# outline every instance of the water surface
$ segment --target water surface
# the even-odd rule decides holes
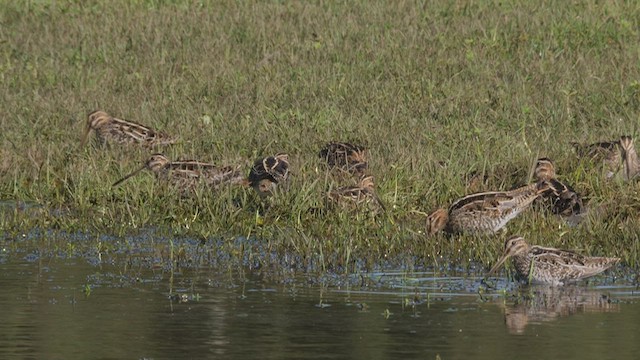
[[[495,284],[498,290],[489,288],[474,276],[455,277],[429,271],[414,272],[385,269],[381,271],[346,275],[292,273],[291,277],[275,276],[267,270],[249,270],[247,266],[172,268],[148,265],[143,261],[124,261],[92,256],[63,256],[14,251],[4,247],[0,256],[0,307],[3,319],[0,323],[0,358],[68,359],[73,358],[127,359],[204,358],[244,359],[249,358],[284,359],[313,358],[330,359],[359,358],[482,359],[601,358],[632,359],[639,357],[640,310],[636,288],[626,280],[604,276],[591,283],[559,288],[534,287],[521,289],[503,278]]]

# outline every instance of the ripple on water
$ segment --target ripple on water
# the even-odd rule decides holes
[[[547,349],[559,351],[571,345],[578,355],[604,357],[613,353],[630,351],[636,342],[619,339],[614,348],[595,338],[605,338],[617,328],[631,329],[640,319],[632,277],[617,269],[617,277],[603,276],[589,282],[561,288],[521,287],[505,278],[491,278],[495,288],[488,287],[481,274],[471,274],[465,269],[442,269],[402,264],[396,267],[379,265],[376,270],[351,273],[318,272],[293,264],[300,260],[293,257],[283,262],[254,239],[236,239],[235,244],[244,248],[252,246],[253,259],[229,255],[229,247],[204,252],[200,241],[171,240],[191,261],[170,263],[159,253],[169,245],[155,237],[152,244],[134,244],[136,239],[113,239],[108,250],[98,251],[95,240],[73,236],[75,249],[61,257],[58,252],[16,248],[0,255],[0,308],[7,309],[0,325],[0,353],[20,356],[27,348],[35,358],[101,357],[120,358],[212,357],[245,358],[259,354],[266,358],[298,358],[321,354],[323,358],[379,357],[462,358],[505,358],[516,352],[522,360],[554,357]],[[531,351],[522,354],[520,338],[526,338]],[[81,251],[82,244],[88,244],[93,250]],[[586,340],[599,344],[597,350]]]

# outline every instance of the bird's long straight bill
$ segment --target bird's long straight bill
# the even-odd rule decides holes
[[[86,143],[88,139],[89,135],[90,131],[91,133],[91,128],[90,124],[87,124],[84,130],[83,135],[81,139],[80,148],[82,148]]]
[[[383,202],[381,200],[377,195],[378,194],[373,193],[373,196],[375,200],[384,212],[386,212],[387,211],[385,206]]]
[[[504,254],[498,261],[491,269],[487,274],[487,276],[491,276],[493,274],[497,271],[509,257],[507,254]]]
[[[138,173],[143,170],[148,166],[146,164],[141,167],[137,169],[131,173],[122,178],[114,183],[112,186],[113,187],[117,186],[128,179],[132,177]]]

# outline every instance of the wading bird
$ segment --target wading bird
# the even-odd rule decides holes
[[[160,181],[166,182],[174,186],[183,192],[193,191],[200,182],[215,188],[223,184],[246,184],[246,180],[239,170],[239,167],[234,168],[229,166],[221,167],[212,164],[204,163],[192,160],[176,161],[170,161],[165,155],[157,153],[152,155],[145,163],[144,165],[116,182],[112,186],[117,186],[146,168],[155,174],[156,178]]]
[[[329,142],[319,153],[319,157],[325,160],[330,168],[336,168],[351,174],[362,175],[368,169],[367,154],[365,147],[342,142]]]
[[[149,147],[172,144],[176,142],[176,139],[164,133],[157,132],[150,128],[134,122],[115,118],[103,111],[94,111],[88,115],[86,126],[81,141],[81,146],[84,146],[88,139],[90,133],[94,130],[98,142],[102,145],[110,143],[125,144],[135,144]]]
[[[640,165],[637,153],[634,146],[632,137],[628,136],[622,136],[620,140],[620,144],[623,151],[623,160],[624,174],[625,180],[630,180],[636,177],[640,172]]]
[[[284,185],[288,181],[289,175],[289,159],[287,154],[281,153],[274,156],[270,156],[256,160],[250,171],[248,179],[249,184],[257,191],[260,196],[265,196],[272,195],[279,185]]]
[[[376,194],[373,176],[362,176],[359,182],[356,186],[349,186],[337,188],[332,190],[327,193],[327,197],[332,204],[338,204],[345,207],[352,208],[357,208],[363,205],[370,206],[377,211],[379,209],[386,210],[382,202]]]
[[[620,261],[620,258],[606,257],[588,257],[569,251],[526,244],[524,237],[516,236],[506,240],[503,255],[487,274],[491,276],[508,258],[512,258],[518,277],[530,283],[541,283],[555,285],[562,285],[568,282],[575,281],[596,275],[608,269]]]
[[[430,214],[427,218],[427,233],[434,234],[442,230],[454,233],[495,233],[529,206],[536,199],[544,193],[550,190],[548,183],[544,181],[528,185],[509,191],[503,191],[485,192],[468,195],[454,202],[448,209],[439,209]]]
[[[583,144],[572,142],[571,143],[579,157],[586,158],[594,162],[603,162],[606,173],[605,175],[607,179],[612,178],[620,169],[622,161],[622,153],[623,151],[620,144],[620,141],[616,140],[612,141],[608,141],[589,144]]]
[[[537,181],[543,181],[549,184],[551,191],[546,192],[543,196],[551,202],[551,209],[553,213],[568,217],[581,214],[585,211],[581,197],[568,185],[560,181],[556,177],[555,166],[549,158],[538,158],[534,174]]]

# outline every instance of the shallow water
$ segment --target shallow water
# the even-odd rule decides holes
[[[383,271],[346,276],[296,275],[276,278],[267,271],[248,271],[246,267],[171,269],[141,265],[135,262],[91,257],[48,256],[10,250],[5,245],[0,256],[0,307],[2,314],[0,325],[0,358],[42,359],[97,358],[111,359],[132,358],[296,358],[358,358],[483,359],[510,358],[528,359],[639,358],[640,310],[636,288],[631,284],[605,276],[590,284],[560,288],[533,287],[521,289],[505,280],[498,280],[496,287],[507,291],[489,289],[479,278],[443,276],[430,272]]]

